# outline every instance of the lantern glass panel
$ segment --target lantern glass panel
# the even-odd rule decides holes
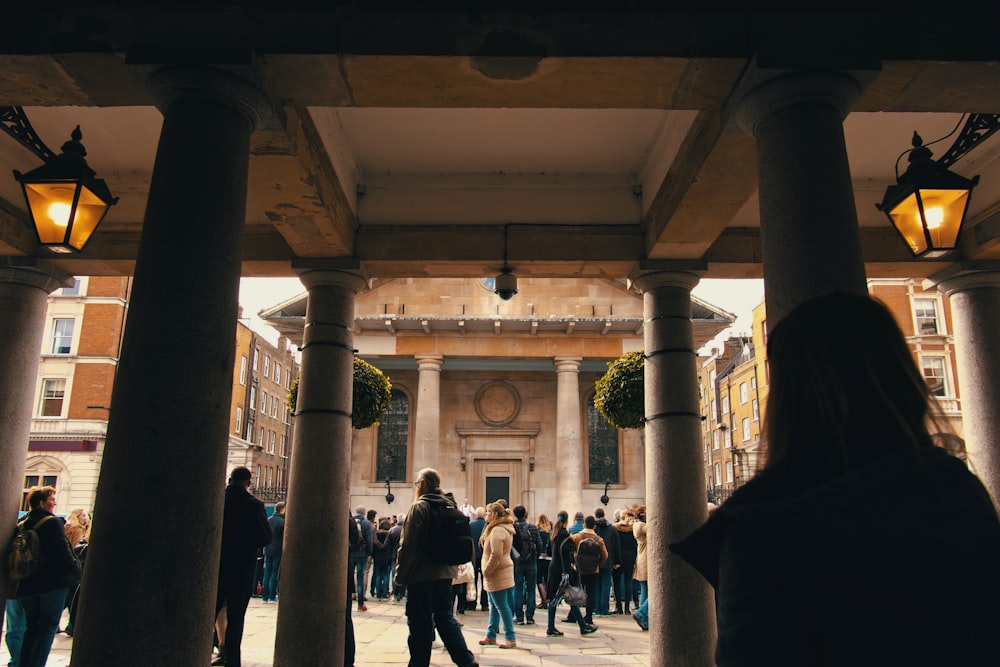
[[[108,210],[108,205],[89,189],[85,186],[81,186],[79,198],[76,209],[76,214],[68,241],[70,245],[80,251],[85,245]]]
[[[935,249],[950,249],[956,246],[961,223],[965,213],[969,196],[969,190],[941,189],[921,189],[919,193],[923,207],[928,232],[931,242]]]
[[[888,213],[897,230],[903,237],[914,255],[919,255],[927,250],[928,246],[921,221],[917,197],[915,193],[911,193]]]

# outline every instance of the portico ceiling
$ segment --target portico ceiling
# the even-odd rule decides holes
[[[0,106],[22,106],[40,136],[55,151],[79,123],[91,165],[120,199],[82,255],[52,260],[77,275],[132,273],[162,119],[138,75],[138,63],[165,62],[200,50],[202,63],[246,64],[259,74],[276,109],[275,121],[253,135],[243,272],[249,276],[293,275],[292,259],[360,258],[373,276],[489,276],[499,271],[505,252],[519,276],[622,278],[644,259],[705,261],[709,277],[760,277],[761,268],[754,140],[731,123],[729,101],[752,59],[776,70],[809,67],[861,70],[867,87],[843,125],[869,276],[924,276],[943,268],[943,262],[915,262],[875,205],[894,178],[893,165],[916,129],[927,141],[947,136],[966,114],[1000,112],[1000,39],[995,18],[970,26],[969,17],[941,16],[938,6],[920,2],[901,18],[889,2],[848,3],[836,14],[749,11],[740,3],[722,3],[710,13],[684,3],[630,3],[628,12],[589,8],[595,3],[550,3],[524,11],[519,3],[487,3],[474,12],[453,3],[421,3],[421,10],[332,2],[325,10],[294,1],[276,10],[245,2],[195,8],[156,3],[125,9],[82,2],[69,9],[0,8]],[[952,168],[965,176],[979,175],[960,257],[1000,260],[1000,136],[993,136]],[[37,167],[39,160],[4,132],[0,134],[0,255],[49,255],[36,246],[17,184],[5,173]],[[934,29],[933,40],[912,39],[913,33]],[[940,156],[953,138],[931,147]]]

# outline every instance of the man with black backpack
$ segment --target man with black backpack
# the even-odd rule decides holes
[[[453,614],[452,580],[457,576],[457,565],[472,560],[474,550],[467,518],[459,511],[455,502],[442,491],[440,474],[432,468],[424,468],[417,474],[415,502],[411,506],[405,520],[397,556],[396,583],[407,587],[406,612],[409,630],[408,645],[410,656],[409,667],[429,667],[435,628],[454,664],[460,667],[478,667],[473,654],[468,648],[460,627]]]
[[[542,543],[539,530],[535,525],[526,521],[527,512],[523,505],[517,505],[513,510],[515,516],[513,545],[518,557],[513,559],[515,564],[514,605],[515,622],[519,625],[534,625],[535,589],[537,577],[537,560],[542,548]]]

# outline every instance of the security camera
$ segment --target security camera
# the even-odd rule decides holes
[[[510,269],[505,267],[500,274],[495,277],[494,288],[494,292],[503,300],[510,300],[514,295],[518,293],[517,283],[517,279]]]

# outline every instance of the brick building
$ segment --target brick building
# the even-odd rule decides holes
[[[132,283],[131,277],[91,277],[76,277],[73,286],[57,290],[49,296],[38,374],[33,388],[35,399],[22,490],[41,484],[56,486],[62,512],[78,507],[93,509],[103,452],[112,395]],[[276,347],[242,323],[237,324],[237,353],[234,367],[232,413],[233,432],[229,439],[229,466],[246,465],[257,473],[258,486],[282,486],[286,485],[291,426],[284,400],[287,386],[298,369],[291,346],[283,338]],[[256,354],[257,368],[251,361]]]

